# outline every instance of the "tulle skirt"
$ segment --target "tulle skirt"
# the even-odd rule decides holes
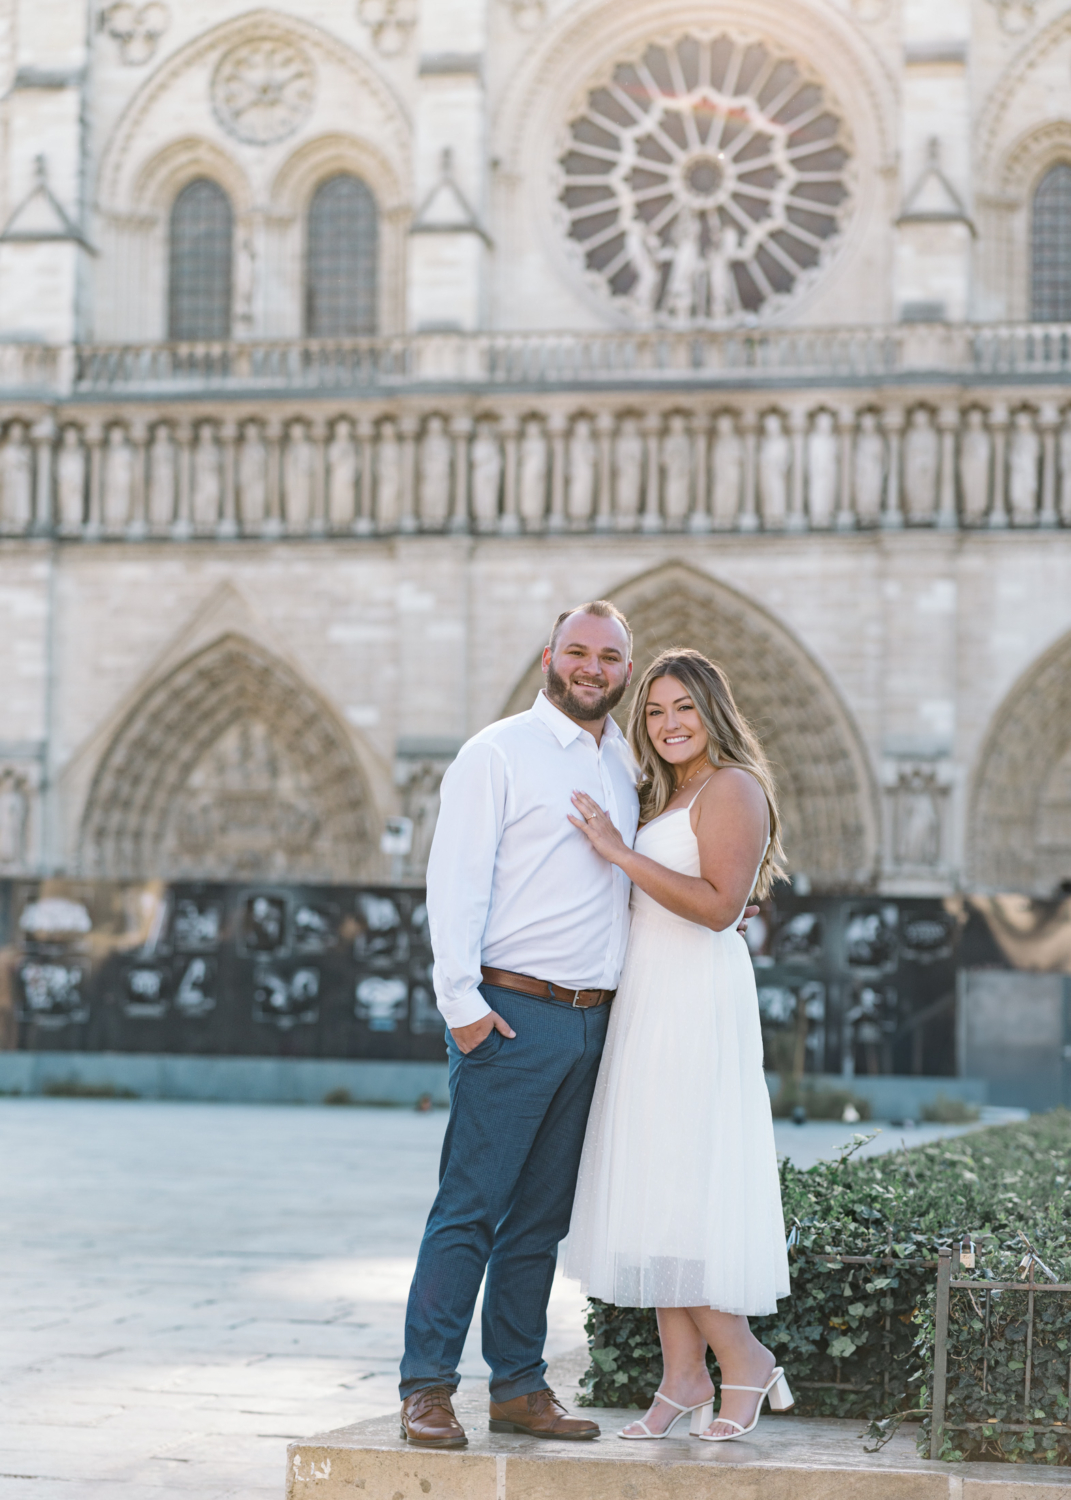
[[[628,949],[588,1124],[564,1263],[565,1274],[579,1279],[586,1294],[619,1306],[705,1306],[730,1313],[759,1315],[773,1312],[790,1287],[770,1103],[762,1069],[762,1044],[754,974],[745,941],[734,929],[715,934],[645,901],[633,913]]]

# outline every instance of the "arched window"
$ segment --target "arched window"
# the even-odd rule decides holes
[[[1045,173],[1035,192],[1033,207],[1032,262],[1032,319],[1039,321],[1071,321],[1071,162],[1058,162]]]
[[[366,184],[352,175],[341,174],[324,181],[316,190],[308,212],[305,321],[308,337],[333,337],[371,334],[376,331],[378,220],[376,201]]]
[[[233,214],[228,196],[215,182],[204,178],[191,181],[177,196],[171,212],[170,231],[169,335],[172,340],[188,340],[230,338],[231,326]]]

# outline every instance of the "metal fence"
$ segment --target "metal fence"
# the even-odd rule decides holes
[[[1027,1281],[984,1281],[957,1279],[954,1274],[960,1264],[959,1248],[941,1249],[937,1266],[936,1313],[932,1419],[930,1443],[930,1458],[938,1458],[946,1432],[988,1432],[1067,1432],[1067,1422],[1029,1420],[1034,1372],[1035,1344],[1035,1315],[1038,1299],[1053,1294],[1071,1294],[1071,1284],[1055,1282],[1040,1284],[1034,1280],[1035,1257],[1029,1256]],[[949,1331],[952,1294],[966,1294],[983,1326],[982,1363],[980,1386],[982,1395],[991,1394],[991,1355],[995,1342],[994,1298],[1011,1293],[1026,1297],[1025,1317],[1015,1329],[1024,1340],[1022,1422],[993,1420],[948,1422],[947,1415],[949,1364]],[[1071,1358],[1068,1362],[1068,1399],[1071,1404]],[[984,1309],[978,1305],[978,1296],[984,1300]]]

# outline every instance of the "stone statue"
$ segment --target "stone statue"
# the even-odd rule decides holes
[[[743,468],[743,443],[736,431],[733,415],[723,411],[716,419],[712,458],[713,492],[713,524],[715,529],[724,530],[732,529],[736,522],[740,504]]]
[[[920,524],[932,521],[936,510],[939,455],[939,437],[933,426],[930,411],[924,407],[917,407],[911,414],[904,442],[904,491],[908,523]]]
[[[807,441],[807,471],[809,523],[813,528],[827,528],[832,524],[836,505],[837,465],[837,448],[833,414],[821,409],[815,416]]]
[[[657,239],[639,218],[631,218],[625,228],[625,249],[635,275],[634,281],[628,295],[638,317],[641,322],[649,321],[657,300],[660,277],[657,250]]]
[[[663,305],[670,318],[678,322],[687,322],[695,315],[701,262],[700,243],[700,226],[696,215],[686,208],[682,208],[678,216]]]
[[[734,225],[729,224],[721,228],[717,242],[712,246],[707,263],[709,317],[716,322],[724,322],[740,311],[740,298],[731,262],[739,256],[740,242],[739,233]]]
[[[531,417],[525,421],[520,447],[519,510],[526,529],[539,529],[543,524],[546,507],[547,456],[546,443],[541,423],[537,418]]]
[[[938,863],[940,854],[940,822],[932,773],[927,773],[916,769],[901,776],[897,794],[897,832],[896,853],[899,863],[910,866],[932,867]]]
[[[165,425],[159,425],[154,429],[149,452],[149,476],[148,517],[150,528],[155,533],[165,532],[174,521],[176,477],[175,449],[170,429]]]
[[[85,455],[78,429],[68,425],[63,430],[57,461],[57,472],[56,476],[58,516],[60,532],[71,533],[81,530],[84,520],[86,467]]]
[[[975,406],[967,412],[965,428],[960,440],[959,473],[962,501],[963,519],[966,524],[981,525],[984,521],[988,512],[991,453],[991,439],[985,424],[985,413]]]
[[[433,415],[428,420],[420,451],[421,505],[421,519],[426,526],[441,527],[445,525],[449,512],[450,496],[451,447],[442,416]]]
[[[875,525],[879,523],[882,507],[885,460],[884,438],[879,429],[877,415],[870,410],[861,414],[855,445],[854,467],[855,510],[857,518],[862,525]]]
[[[195,530],[202,532],[214,531],[219,523],[221,504],[221,479],[219,454],[214,427],[210,422],[199,424],[192,457],[192,517]]]
[[[3,483],[0,514],[5,532],[22,532],[28,529],[32,520],[32,451],[26,439],[26,427],[21,421],[15,421],[10,424],[2,455]]]
[[[1009,447],[1009,469],[1008,492],[1012,522],[1016,525],[1032,525],[1036,523],[1040,452],[1040,440],[1034,427],[1032,414],[1026,409],[1015,413]]]
[[[267,453],[260,425],[252,420],[243,425],[238,470],[241,526],[246,533],[256,533],[262,529],[266,517],[267,491]]]
[[[644,444],[635,417],[625,416],[620,423],[614,447],[615,492],[615,512],[618,528],[630,529],[635,526],[641,507],[644,458]]]
[[[377,447],[376,470],[376,517],[378,530],[391,533],[397,529],[400,512],[401,482],[401,451],[394,422],[388,419],[381,424]]]
[[[103,476],[103,519],[105,530],[114,533],[121,532],[132,520],[133,454],[123,429],[117,425],[109,429],[104,453]]]
[[[16,867],[24,864],[26,849],[26,832],[28,817],[28,801],[23,783],[13,772],[7,771],[0,779],[0,866]]]
[[[332,439],[328,448],[328,527],[333,531],[349,530],[354,523],[358,467],[358,456],[351,423],[345,419],[340,419],[334,424]]]
[[[1071,408],[1065,415],[1059,434],[1059,470],[1060,474],[1059,497],[1059,510],[1060,518],[1065,525],[1071,525]]]
[[[596,465],[596,448],[590,419],[581,416],[574,423],[568,446],[567,513],[574,525],[582,525],[590,520],[594,505]]]
[[[675,412],[669,417],[668,430],[662,440],[661,463],[663,478],[663,503],[665,519],[680,526],[685,520],[689,512],[691,496],[691,473],[692,463],[691,440],[684,415]]]
[[[784,525],[787,512],[788,480],[791,458],[790,441],[784,432],[781,415],[771,411],[763,417],[759,461],[759,490],[763,524],[766,529],[781,529]]]
[[[283,467],[284,481],[284,502],[287,530],[292,534],[304,535],[308,531],[312,509],[315,450],[309,439],[305,421],[297,420],[289,426]]]
[[[479,423],[471,448],[472,498],[472,510],[477,530],[492,531],[497,524],[503,464],[501,447],[492,421]]]

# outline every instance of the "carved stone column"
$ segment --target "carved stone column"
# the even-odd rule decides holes
[[[266,465],[265,510],[262,533],[265,537],[280,537],[283,531],[282,500],[282,448],[284,433],[284,420],[277,416],[269,416],[264,423],[264,434]]]
[[[84,435],[89,457],[89,497],[87,521],[84,533],[85,539],[96,539],[101,535],[102,525],[103,448],[105,437],[104,424],[98,418],[87,422]]]
[[[905,414],[901,407],[890,407],[882,412],[882,425],[887,439],[887,465],[884,506],[881,518],[881,526],[886,529],[901,529],[904,524],[901,494],[901,460]]]
[[[357,434],[360,447],[360,489],[358,513],[354,525],[355,533],[362,535],[371,535],[375,529],[374,506],[375,441],[376,433],[374,421],[370,417],[362,416],[357,423]]]
[[[551,476],[550,509],[547,521],[547,531],[560,532],[565,529],[565,488],[567,416],[555,410],[550,415],[546,424],[551,441]]]
[[[448,527],[449,532],[461,533],[469,530],[469,486],[470,478],[469,445],[473,427],[472,418],[466,415],[456,415],[450,422],[450,431],[453,442],[453,489],[451,511]]]
[[[1058,522],[1056,495],[1057,491],[1057,481],[1056,432],[1059,421],[1059,413],[1055,403],[1045,402],[1041,404],[1037,423],[1042,436],[1041,506],[1038,525],[1045,528],[1055,527]]]
[[[598,447],[598,468],[596,509],[594,528],[598,533],[614,529],[613,504],[613,442],[615,423],[613,412],[602,411],[597,414],[595,421],[595,429]]]
[[[313,447],[311,483],[309,534],[315,536],[324,536],[327,530],[326,511],[326,462],[327,424],[321,416],[314,416],[309,423],[309,437]]]
[[[239,432],[237,421],[228,417],[220,423],[219,434],[221,449],[221,512],[217,534],[222,538],[232,538],[238,535],[236,480],[236,451]]]
[[[412,533],[418,529],[416,510],[416,442],[419,431],[419,418],[408,412],[400,418],[399,427],[401,442],[401,498],[399,522],[399,532]]]
[[[31,434],[35,450],[35,509],[33,532],[38,535],[48,535],[53,527],[53,446],[57,435],[54,420],[49,416],[40,420],[33,426]]]
[[[789,412],[789,426],[791,441],[791,466],[789,511],[786,520],[786,530],[797,532],[806,530],[808,526],[805,504],[805,490],[807,414],[802,407],[792,407]]]
[[[956,405],[943,405],[938,412],[937,424],[940,434],[940,464],[939,497],[936,525],[942,529],[956,529],[958,522],[956,495],[956,436],[959,425],[959,411]]]
[[[131,493],[131,507],[126,533],[127,537],[135,540],[144,538],[148,533],[147,510],[147,452],[149,437],[148,423],[144,417],[134,416],[128,424],[128,437],[132,450]]]
[[[688,530],[693,533],[706,533],[712,529],[710,502],[710,471],[709,464],[711,417],[709,412],[703,411],[695,415],[693,433],[693,486],[692,507],[688,522]]]
[[[518,442],[520,423],[516,413],[511,412],[504,415],[500,423],[500,430],[503,446],[503,507],[499,522],[499,529],[502,535],[517,535],[521,529],[518,507]]]
[[[644,498],[640,524],[641,532],[654,533],[661,531],[663,526],[660,503],[660,488],[661,472],[660,457],[661,415],[649,412],[643,419],[641,426],[645,445],[644,482]]]
[[[991,529],[1006,529],[1009,523],[1006,490],[1006,439],[1009,416],[1006,404],[1000,401],[994,404],[989,419],[993,442],[992,496],[988,523]]]
[[[757,532],[760,524],[757,508],[758,450],[759,416],[755,410],[744,410],[740,420],[740,430],[743,440],[744,465],[742,501],[738,521],[738,529],[742,532]]]
[[[843,404],[836,410],[836,421],[839,443],[838,501],[834,527],[841,532],[855,529],[857,521],[852,502],[853,442],[855,427],[855,413],[852,407]]]

